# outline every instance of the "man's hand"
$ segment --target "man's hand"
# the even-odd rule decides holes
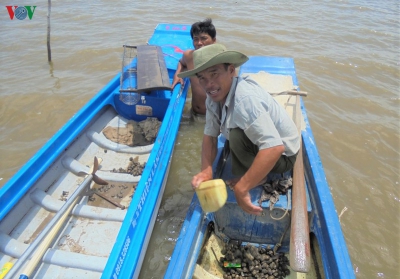
[[[181,85],[182,86],[184,84],[183,79],[178,77],[178,73],[179,74],[183,71],[187,69],[187,65],[185,61],[185,57],[189,54],[186,54],[191,52],[185,51],[183,56],[181,60],[179,60],[177,67],[177,69],[174,75],[173,79],[172,88],[174,88],[179,82]]]
[[[283,145],[277,146],[265,149],[259,150],[251,166],[247,171],[240,179],[234,187],[234,191],[236,199],[238,204],[245,212],[256,215],[261,215],[262,211],[261,207],[253,205],[250,196],[249,191],[258,185],[267,175],[274,166],[285,149]]]
[[[251,195],[250,197],[249,191],[242,191],[239,187],[238,183],[234,188],[234,193],[238,204],[242,209],[244,211],[247,213],[260,216],[263,210],[260,206],[256,206],[252,204],[251,199]]]
[[[181,87],[184,83],[183,82],[183,79],[178,77],[179,76],[175,75],[173,80],[172,87],[173,89],[179,82],[181,85]]]
[[[212,178],[212,172],[210,175],[209,171],[202,171],[194,176],[193,175],[192,182],[191,182],[193,190],[196,190],[200,184],[201,182],[211,180]]]

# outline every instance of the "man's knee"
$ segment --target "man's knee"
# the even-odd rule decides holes
[[[296,161],[297,154],[292,156],[286,157],[288,156],[283,155],[279,158],[277,162],[271,171],[272,173],[276,173],[280,174],[284,173],[293,169],[295,161]]]

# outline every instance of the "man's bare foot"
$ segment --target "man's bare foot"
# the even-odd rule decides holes
[[[229,185],[229,188],[233,191],[234,191],[234,187],[238,182],[240,179],[240,177],[236,178],[235,178],[228,180],[225,182],[228,187]]]

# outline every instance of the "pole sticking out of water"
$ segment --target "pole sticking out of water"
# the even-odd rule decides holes
[[[51,0],[48,0],[48,6],[47,23],[48,23],[47,30],[47,44],[48,58],[49,63],[51,60],[51,55],[50,38],[50,20],[51,4]]]

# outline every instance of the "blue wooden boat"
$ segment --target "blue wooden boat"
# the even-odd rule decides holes
[[[299,179],[293,174],[293,190],[289,190],[286,195],[280,195],[278,201],[270,211],[270,201],[261,201],[265,213],[261,216],[256,216],[245,213],[237,205],[233,192],[228,188],[228,196],[226,204],[218,211],[211,213],[204,212],[195,193],[189,208],[164,278],[236,278],[234,277],[225,277],[227,269],[221,266],[227,243],[232,243],[243,249],[248,245],[260,248],[270,248],[276,256],[281,253],[290,258],[290,275],[271,277],[271,270],[257,278],[326,278],[343,279],[354,278],[354,273],[342,231],[308,119],[304,105],[299,96],[291,96],[292,89],[298,90],[298,84],[294,62],[292,58],[253,56],[240,68],[239,75],[250,75],[270,92],[275,94],[278,100],[295,119],[295,113],[291,108],[295,107],[297,97],[299,116],[296,123],[301,119],[302,153],[302,161],[299,156],[296,165],[302,163],[304,177]],[[213,166],[215,178],[232,179],[230,157],[224,155],[223,148],[225,140],[221,134],[218,141],[218,154]],[[294,204],[297,194],[294,190],[294,181],[303,181],[304,209],[304,218],[295,220],[295,211],[299,209],[299,204]],[[264,188],[260,185],[250,191],[252,202],[258,204]],[[298,235],[302,228],[307,232],[302,240]],[[271,175],[268,177],[272,181],[278,178]],[[239,263],[244,258],[239,255]],[[290,85],[285,85],[288,78]],[[243,278],[254,278],[256,277],[239,277]],[[285,175],[292,176],[291,172]],[[241,275],[242,269],[237,274]]]
[[[171,89],[171,82],[184,49],[191,49],[190,25],[168,24],[158,24],[146,46],[124,46],[124,61],[130,61],[122,66],[122,70],[54,135],[0,190],[0,267],[5,278],[88,278],[134,278],[138,277],[163,194],[176,138],[189,84]],[[159,126],[158,133],[153,135],[153,142],[149,132],[143,136],[147,123],[152,123]],[[134,144],[141,134],[141,146]],[[129,138],[128,142],[122,140],[125,136]],[[105,128],[111,133],[106,136]],[[132,50],[135,55],[128,55]]]

